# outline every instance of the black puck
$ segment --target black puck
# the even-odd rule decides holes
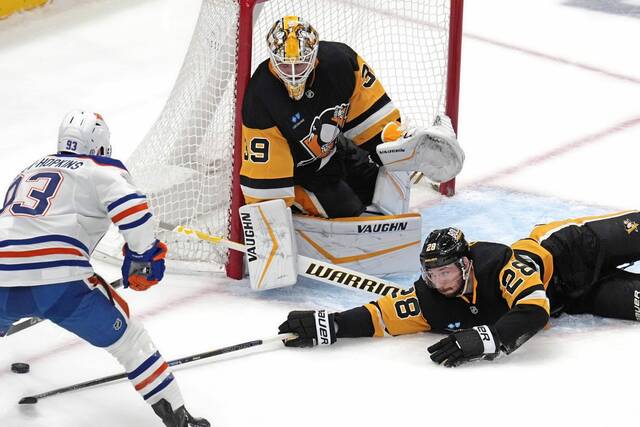
[[[15,373],[23,374],[29,372],[30,368],[29,364],[25,363],[13,363],[11,366],[11,371]]]

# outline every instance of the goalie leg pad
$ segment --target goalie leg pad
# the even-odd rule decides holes
[[[410,190],[411,184],[409,172],[401,171],[393,172],[388,170],[384,166],[379,169],[372,202],[384,215],[394,215],[406,213],[409,209],[410,199]]]
[[[412,260],[418,259],[421,241],[421,216],[417,212],[398,215],[323,219],[301,215],[293,215],[293,222],[296,234],[296,243],[299,254],[308,257],[351,269],[364,272],[370,275],[376,275],[415,271],[416,265]]]
[[[239,209],[240,217],[244,235],[251,288],[255,290],[262,290],[290,286],[297,282],[297,254],[293,231],[291,211],[282,199],[277,199],[244,206]]]
[[[464,153],[459,144],[447,118],[438,117],[435,125],[425,129],[407,133],[395,141],[379,144],[376,148],[378,154],[384,165],[391,171],[420,171],[429,179],[435,182],[446,182],[453,178],[461,171],[465,157]]]

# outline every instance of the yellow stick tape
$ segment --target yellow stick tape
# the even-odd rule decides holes
[[[6,18],[14,13],[32,9],[37,7],[42,6],[49,2],[49,0],[2,0],[0,3],[0,19]]]

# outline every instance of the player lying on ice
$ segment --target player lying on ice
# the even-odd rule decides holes
[[[420,255],[422,274],[413,287],[396,295],[388,295],[374,302],[342,312],[329,314],[324,311],[293,311],[279,328],[280,332],[295,332],[300,337],[286,342],[286,346],[297,347],[333,344],[337,338],[397,335],[430,331],[450,335],[428,348],[432,361],[450,367],[476,359],[493,359],[501,353],[510,354],[544,327],[551,315],[587,313],[600,316],[640,321],[640,276],[623,270],[618,266],[640,260],[640,211],[629,211],[596,217],[587,217],[555,222],[535,227],[529,237],[518,241],[510,247],[499,243],[483,242],[467,243],[462,232],[455,228],[435,230],[427,237]]]
[[[464,157],[448,118],[440,115],[432,127],[406,132],[400,127],[400,114],[371,67],[355,51],[345,44],[331,41],[320,41],[317,31],[301,17],[285,16],[274,23],[266,38],[270,58],[259,65],[250,80],[243,102],[241,188],[247,204],[280,198],[303,215],[294,215],[294,227],[303,231],[305,237],[298,240],[300,254],[327,258],[356,257],[362,254],[353,253],[353,239],[365,232],[385,231],[387,235],[379,237],[380,243],[364,250],[369,253],[382,250],[398,252],[398,259],[419,254],[420,218],[418,214],[409,214],[410,172],[421,171],[434,182],[445,182],[456,176],[462,168]],[[392,258],[383,263],[375,257],[370,264],[349,266],[380,274],[400,271]],[[377,223],[366,217],[359,222],[352,219],[366,213],[378,215]],[[319,218],[335,219],[349,217],[347,221],[327,221]],[[326,253],[318,252],[319,247],[328,248]]]
[[[146,197],[134,186],[127,170],[121,162],[111,158],[110,132],[103,118],[95,113],[76,110],[67,114],[61,124],[58,137],[58,153],[43,157],[25,168],[10,185],[0,213],[0,336],[4,335],[14,321],[26,317],[46,318],[95,346],[104,348],[123,365],[133,386],[168,427],[206,427],[210,425],[206,420],[192,417],[185,408],[183,398],[173,374],[141,323],[130,318],[127,302],[94,272],[89,261],[91,254],[111,223],[116,225],[126,240],[122,269],[123,286],[142,292],[157,284],[163,277],[167,246],[155,238]]]

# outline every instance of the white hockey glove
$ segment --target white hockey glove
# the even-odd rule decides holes
[[[394,122],[388,123],[382,133],[382,138],[384,142],[376,147],[377,152],[384,165],[391,171],[420,171],[430,180],[438,183],[448,181],[456,176],[461,171],[465,157],[464,153],[459,145],[448,118],[444,116],[438,116],[434,125],[426,129],[413,130],[404,132],[398,123]]]

